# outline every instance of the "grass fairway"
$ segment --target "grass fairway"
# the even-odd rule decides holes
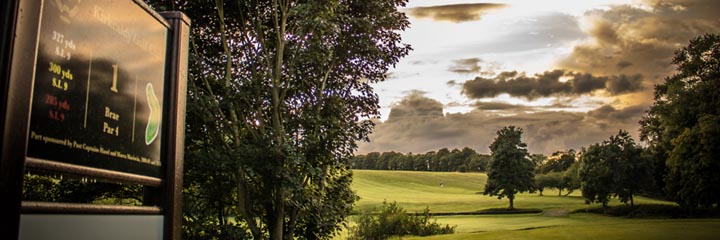
[[[505,208],[509,204],[507,199],[499,200],[495,197],[485,196],[476,192],[482,192],[487,179],[486,173],[424,172],[402,171],[354,170],[354,177],[352,188],[361,198],[356,204],[356,210],[368,210],[380,205],[385,199],[389,202],[396,201],[409,212],[419,212],[428,206],[433,213],[471,212],[491,208]],[[572,210],[588,208],[578,191],[568,196],[557,196],[557,191],[547,189],[542,197],[537,194],[523,193],[516,196],[515,208],[529,208],[548,209],[559,208]],[[639,204],[647,203],[672,204],[667,202],[638,197],[635,202]],[[613,199],[611,205],[620,204],[617,200]],[[444,183],[444,187],[440,187],[440,182]]]
[[[555,217],[543,216],[543,214],[477,215],[436,216],[438,223],[458,226],[455,234],[424,237],[403,237],[403,239],[592,239],[612,240],[617,239],[720,239],[720,219],[638,219],[614,217],[583,213]],[[476,193],[482,191],[488,176],[482,173],[461,173],[354,170],[353,190],[362,198],[356,203],[356,210],[367,210],[381,205],[384,200],[390,202],[395,201],[409,212],[420,212],[428,205],[432,213],[449,213],[472,212],[492,208],[506,208],[508,203],[507,199],[499,200],[495,197],[486,196]],[[586,205],[578,190],[569,196],[557,196],[557,190],[546,190],[543,195],[524,193],[517,196],[515,202],[516,208],[531,208],[554,211],[560,209],[569,211],[599,206],[599,204]],[[635,197],[635,204],[673,204],[675,203],[639,197]],[[344,239],[348,236],[346,231],[335,239]],[[612,199],[610,205],[619,205],[618,199]],[[444,183],[444,187],[440,187],[440,182]]]
[[[402,239],[431,239],[444,240],[467,239],[536,239],[540,240],[579,239],[617,240],[628,239],[638,240],[643,239],[655,240],[660,239],[685,239],[689,240],[704,239],[718,239],[720,235],[720,219],[636,219],[614,218],[598,216],[583,216],[587,221],[574,222],[570,225],[548,226],[539,226],[538,228],[510,230],[491,230],[486,232],[464,233],[459,231],[455,234],[441,235],[426,237],[407,237]]]

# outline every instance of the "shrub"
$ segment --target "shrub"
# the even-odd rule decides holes
[[[431,219],[431,215],[428,207],[420,214],[413,215],[407,214],[407,212],[395,202],[390,203],[384,202],[379,212],[375,213],[368,211],[362,213],[357,221],[357,225],[350,229],[350,235],[349,239],[371,239],[375,240],[386,239],[392,236],[402,236],[406,235],[425,236],[440,234],[447,234],[454,233],[456,226],[442,225],[437,223],[435,219]]]
[[[690,217],[695,218],[715,218],[720,217],[720,210],[715,208],[697,209],[693,212],[689,212],[677,205],[653,204],[638,204],[633,206],[625,204],[623,205],[614,206],[603,208],[601,207],[575,210],[574,212],[582,212],[599,214],[603,214],[620,217],[639,218],[663,218],[667,217],[672,218],[686,218]]]

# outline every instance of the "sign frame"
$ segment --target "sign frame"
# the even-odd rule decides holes
[[[7,223],[0,226],[0,235],[4,239],[18,239],[21,214],[64,214],[155,215],[164,216],[163,239],[180,239],[182,219],[181,204],[182,179],[184,150],[184,134],[187,70],[190,19],[181,12],[157,13],[140,0],[126,0],[138,5],[168,28],[165,62],[165,85],[163,121],[161,128],[160,166],[161,176],[155,177],[27,157],[31,103],[33,92],[33,81],[28,81],[26,76],[33,76],[37,59],[36,53],[38,46],[40,16],[43,3],[49,1],[19,0],[8,0],[0,5],[3,16],[0,23],[2,28],[0,39],[0,100],[4,100],[0,105],[0,144],[0,196],[0,221]],[[29,170],[100,179],[105,181],[143,185],[146,189],[143,206],[101,205],[70,203],[32,202],[22,201],[22,183],[25,170]]]

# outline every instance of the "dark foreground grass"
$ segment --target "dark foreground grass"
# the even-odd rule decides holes
[[[641,204],[633,206],[625,205],[610,206],[605,208],[599,206],[582,210],[575,210],[574,213],[590,213],[601,214],[619,217],[640,218],[720,218],[720,209],[713,208],[707,209],[696,209],[693,211],[689,211],[678,206],[679,205],[661,204]]]
[[[531,239],[544,240],[580,239],[617,240],[623,239],[642,240],[646,239],[659,240],[669,240],[680,239],[685,240],[720,239],[720,219],[624,219],[624,220],[576,225],[552,226],[529,228],[514,230],[503,230],[484,232],[451,234],[419,238],[408,237],[403,239],[433,239],[444,240],[467,239]]]

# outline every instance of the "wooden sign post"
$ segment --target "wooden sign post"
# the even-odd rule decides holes
[[[97,238],[91,232],[115,232],[114,236],[102,236],[103,239],[148,238],[180,239],[182,217],[181,208],[182,170],[188,51],[189,19],[180,12],[156,13],[140,0],[55,1],[19,0],[3,2],[0,98],[4,100],[0,106],[2,152],[0,165],[2,222],[11,224],[0,226],[2,239],[30,239],[50,237],[57,239]],[[105,181],[143,185],[147,190],[143,206],[125,206],[21,201],[22,179],[25,169],[99,179]],[[107,222],[96,226],[80,226],[99,222]],[[155,225],[159,228],[154,230],[147,228]]]

